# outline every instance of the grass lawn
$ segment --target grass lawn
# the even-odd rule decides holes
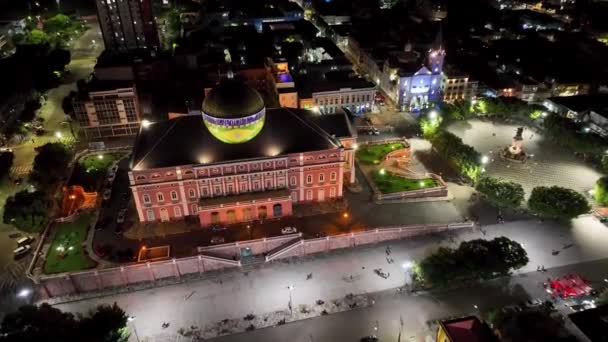
[[[378,189],[383,193],[391,193],[412,190],[416,190],[426,188],[430,188],[439,186],[439,183],[435,180],[431,178],[417,179],[410,179],[397,176],[386,172],[382,175],[380,171],[373,171],[372,178]]]
[[[374,165],[380,163],[386,154],[395,150],[406,147],[403,143],[399,142],[394,143],[380,144],[360,146],[356,153],[356,157],[361,163]]]
[[[108,169],[113,163],[121,158],[121,154],[111,153],[107,153],[103,154],[91,154],[84,157],[79,160],[77,165],[75,166],[68,185],[80,185],[84,187],[86,191],[96,191],[104,180]]]
[[[92,219],[92,215],[82,215],[73,222],[68,222],[57,224],[54,228],[56,231],[55,236],[48,253],[44,266],[44,272],[48,274],[82,270],[93,268],[97,263],[84,254],[82,243],[85,241],[88,227],[91,223]]]

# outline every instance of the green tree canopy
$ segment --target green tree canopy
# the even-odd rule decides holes
[[[31,44],[35,44],[35,45],[47,43],[49,40],[49,38],[47,34],[41,30],[37,29],[32,29],[29,33],[27,37],[27,43]]]
[[[68,165],[72,157],[72,153],[64,144],[58,143],[48,143],[38,148],[38,153],[35,158],[31,178],[41,186],[46,187],[50,186],[57,182],[66,175]]]
[[[525,266],[529,261],[526,252],[520,244],[505,237],[499,237],[492,240],[483,240],[479,239],[462,242],[457,249],[441,247],[434,253],[420,261],[416,270],[418,276],[429,285],[444,286],[452,282],[482,278],[483,279],[507,274],[511,271]]]
[[[70,28],[72,24],[72,20],[66,15],[60,13],[44,21],[44,28],[45,32],[49,33],[56,33]]]
[[[518,208],[524,198],[524,191],[522,186],[514,182],[501,180],[496,178],[488,177],[484,177],[480,179],[476,185],[476,189],[480,192],[485,195],[487,199],[499,207]]]
[[[534,188],[528,201],[528,206],[532,211],[541,216],[562,219],[571,219],[587,212],[591,209],[588,202],[584,196],[573,190],[561,187],[554,186],[550,187],[541,187]]]
[[[39,306],[29,305],[23,306],[17,311],[6,315],[0,327],[1,340],[8,342],[36,342],[40,341],[51,342],[127,342],[129,338],[126,327],[128,318],[124,311],[114,303],[114,305],[100,305],[87,316],[78,319],[70,313],[66,313],[45,303]]]
[[[594,198],[597,203],[601,205],[608,205],[608,177],[604,176],[597,180],[597,181],[594,188]]]
[[[40,232],[43,228],[49,212],[48,210],[48,206],[45,200],[45,195],[39,191],[31,192],[24,190],[8,198],[5,204],[3,218],[4,223],[13,225],[20,230],[27,232]]]
[[[472,147],[463,143],[462,139],[452,133],[445,131],[440,131],[431,137],[430,141],[437,152],[444,158],[451,162],[454,167],[462,174],[468,177],[474,181],[478,179],[481,174],[481,167],[480,163],[481,159],[481,155]]]

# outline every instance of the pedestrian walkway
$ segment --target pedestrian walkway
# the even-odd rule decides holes
[[[28,176],[31,172],[33,168],[31,164],[26,166],[17,166],[13,167],[10,169],[10,173],[11,177],[16,178],[24,177]]]

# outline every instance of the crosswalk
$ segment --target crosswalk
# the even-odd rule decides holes
[[[28,176],[32,170],[32,166],[30,165],[26,165],[28,166],[16,166],[11,168],[10,171],[10,175],[13,177],[21,177]]]

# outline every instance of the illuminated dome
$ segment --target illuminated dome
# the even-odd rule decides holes
[[[213,136],[224,143],[235,144],[246,142],[254,138],[263,129],[265,118],[265,108],[263,100],[257,91],[243,83],[235,80],[229,79],[222,82],[208,93],[203,102],[202,108],[204,124]]]

